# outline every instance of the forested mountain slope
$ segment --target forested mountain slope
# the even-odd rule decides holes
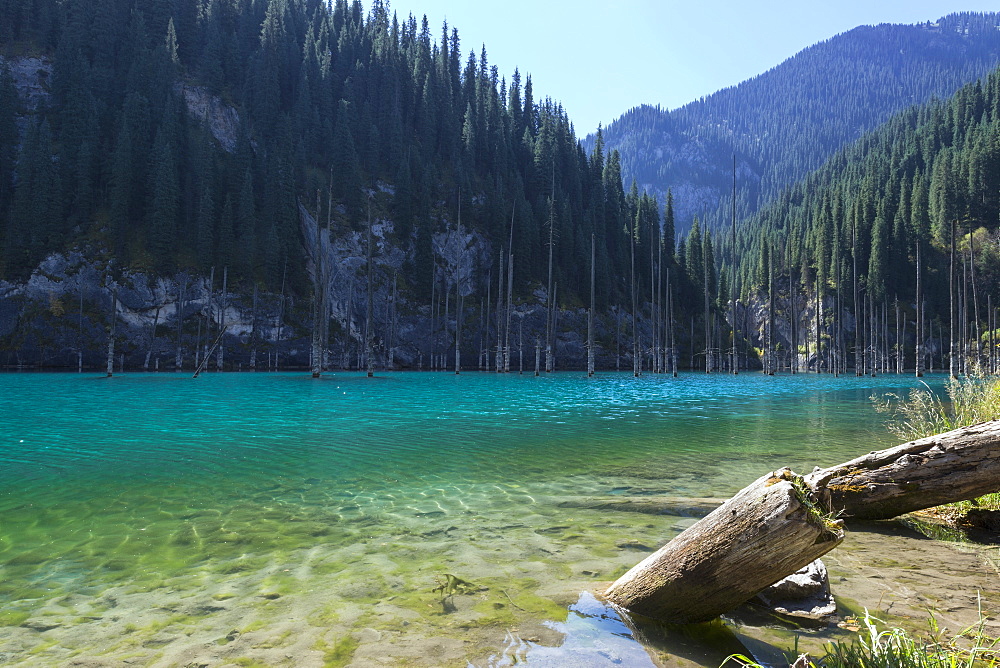
[[[640,252],[651,247],[660,228],[660,205],[647,195],[623,189],[618,155],[602,147],[585,154],[561,105],[536,95],[529,75],[502,76],[483,50],[463,52],[458,30],[446,24],[433,33],[426,19],[396,17],[386,2],[291,0],[0,0],[0,299],[0,336],[7,351],[35,350],[39,331],[56,331],[67,298],[110,329],[115,305],[110,286],[130,284],[132,318],[152,332],[161,314],[176,326],[177,349],[196,307],[199,318],[222,320],[211,292],[227,279],[228,300],[240,303],[246,337],[258,329],[257,291],[277,347],[283,318],[298,318],[299,335],[314,316],[302,307],[290,315],[285,303],[307,304],[326,281],[331,316],[355,342],[368,304],[377,300],[376,323],[385,340],[398,312],[415,319],[408,326],[414,341],[433,329],[443,342],[458,315],[488,331],[491,302],[510,273],[515,303],[579,305],[589,300],[592,244],[596,247],[597,303],[602,310],[628,300],[632,228]],[[653,275],[649,268],[631,283],[648,295]],[[319,276],[315,253],[321,246],[329,276]],[[419,359],[418,343],[411,344],[409,360]],[[56,351],[68,341],[45,341]],[[533,325],[525,336],[541,336]]]
[[[909,109],[835,154],[824,166],[790,188],[746,222],[737,235],[735,254],[727,236],[720,253],[726,274],[735,266],[740,295],[752,301],[775,292],[781,302],[777,318],[794,322],[810,304],[818,305],[801,325],[799,343],[811,338],[813,354],[818,348],[828,369],[836,357],[854,364],[856,355],[882,359],[902,355],[908,367],[913,366],[919,321],[924,355],[946,366],[952,356],[958,371],[999,365],[996,297],[1000,288],[1000,69],[960,89],[952,98]]]
[[[835,151],[873,129],[904,108],[936,97],[947,98],[959,87],[991,71],[1000,60],[1000,15],[996,14],[952,14],[930,24],[862,26],[804,50],[767,72],[672,111],[649,106],[636,107],[605,128],[602,134],[607,146],[620,151],[624,178],[661,197],[671,188],[677,200],[678,228],[687,228],[693,214],[710,217],[710,224],[729,220],[733,153],[738,161],[739,218],[743,218],[821,165]]]
[[[521,291],[547,278],[547,225],[554,224],[554,279],[570,298],[570,287],[585,284],[592,233],[599,239],[599,277],[622,273],[628,249],[623,221],[633,218],[637,200],[626,202],[616,156],[584,155],[562,106],[534,94],[530,79],[515,71],[507,78],[488,62],[486,50],[463,52],[458,31],[444,24],[439,34],[415,17],[398,18],[382,0],[374,0],[366,13],[360,2],[297,0],[3,0],[0,46],[6,57],[0,95],[0,279],[24,278],[46,254],[85,245],[104,249],[118,266],[164,273],[229,267],[236,284],[258,283],[277,291],[284,276],[299,293],[307,291],[299,223],[299,202],[336,234],[362,229],[369,216],[391,222],[389,242],[406,254],[403,291],[422,300],[430,297],[437,270],[431,238],[458,222],[498,249],[513,238],[516,287]],[[17,94],[16,70],[27,70],[41,95]],[[465,289],[484,293],[488,266]]]

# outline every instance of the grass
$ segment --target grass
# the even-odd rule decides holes
[[[912,389],[905,398],[892,392],[882,396],[871,396],[877,411],[888,414],[892,417],[887,424],[889,431],[908,441],[995,419],[1000,415],[1000,379],[972,374],[964,377],[948,379],[945,387],[946,401],[925,384],[923,389]]]
[[[865,610],[859,635],[849,642],[837,641],[829,644],[823,657],[814,661],[807,657],[804,663],[811,668],[995,668],[1000,666],[999,639],[988,638],[984,633],[986,619],[980,611],[980,621],[953,638],[945,639],[932,616],[930,620],[930,634],[926,637],[915,637],[898,628],[880,628],[881,621],[873,617]],[[741,655],[732,655],[721,665],[745,668],[765,668],[753,660]],[[798,652],[790,652],[789,663],[794,662]]]
[[[925,383],[923,389],[911,389],[906,398],[894,393],[871,397],[877,411],[891,415],[887,425],[889,431],[907,441],[913,440],[995,419],[1000,418],[1000,378],[971,374],[965,377],[949,379],[945,387],[946,400],[931,390]],[[942,506],[937,514],[946,518],[957,520],[973,509],[1000,510],[1000,491],[974,499]]]

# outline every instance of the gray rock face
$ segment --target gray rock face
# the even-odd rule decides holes
[[[47,58],[39,57],[27,57],[13,58],[8,60],[0,57],[0,65],[6,65],[10,71],[21,102],[26,111],[33,111],[38,108],[39,104],[48,98],[48,87],[52,70],[52,64]]]
[[[224,103],[219,97],[210,93],[207,88],[200,86],[193,86],[180,83],[175,85],[175,90],[182,95],[188,111],[191,116],[204,122],[214,137],[226,151],[231,153],[236,150],[238,133],[241,121],[237,110],[233,107]]]

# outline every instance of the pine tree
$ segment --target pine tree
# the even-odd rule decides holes
[[[180,191],[176,161],[165,131],[161,129],[156,138],[152,158],[152,181],[150,188],[152,199],[148,216],[149,240],[149,250],[152,254],[157,269],[168,270],[173,266],[173,256],[177,239]]]

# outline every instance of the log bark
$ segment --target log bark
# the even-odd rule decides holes
[[[903,514],[943,504],[975,498],[984,494],[1000,491],[1000,420],[996,420],[905,443],[885,450],[873,452],[837,466],[816,471],[804,478],[808,486],[827,496],[823,500],[835,511],[842,511],[843,516],[864,519],[888,519]]]
[[[839,523],[828,521],[802,485],[802,480],[787,468],[759,479],[636,566],[609,587],[604,596],[611,602],[639,614],[674,623],[695,623],[709,620],[751,599],[762,590],[827,553],[841,542],[844,534]]]

